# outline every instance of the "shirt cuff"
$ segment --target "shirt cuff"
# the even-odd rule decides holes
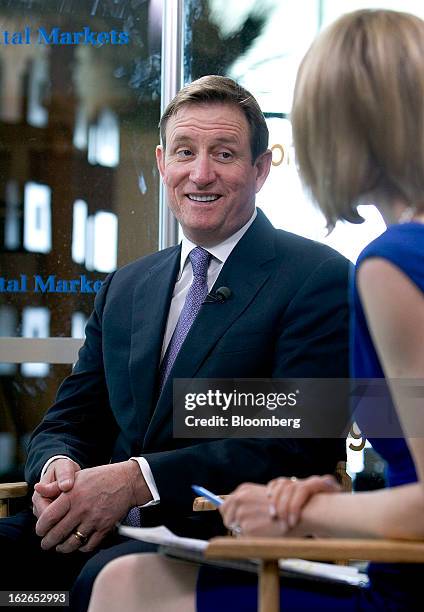
[[[76,463],[74,460],[67,456],[62,455],[58,455],[50,458],[44,465],[42,469],[40,478],[42,478],[46,472],[51,463],[58,459],[63,458],[73,462]]]
[[[143,505],[139,506],[141,508],[145,508],[151,506],[156,505],[160,503],[160,497],[153,475],[149,465],[147,461],[144,457],[131,457],[131,459],[137,462],[139,466],[148,488],[149,489],[153,499]]]

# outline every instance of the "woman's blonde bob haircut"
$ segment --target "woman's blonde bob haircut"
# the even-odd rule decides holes
[[[388,10],[360,10],[341,17],[318,36],[303,60],[297,76],[292,113],[293,133],[297,159],[302,179],[326,217],[329,230],[339,218],[357,223],[362,221],[356,209],[359,202],[385,205],[400,201],[419,210],[424,210],[424,21],[412,15]]]

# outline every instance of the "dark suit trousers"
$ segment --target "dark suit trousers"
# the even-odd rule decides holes
[[[128,539],[115,534],[105,540],[100,550],[90,554],[79,553],[61,554],[54,551],[43,551],[40,546],[40,539],[35,533],[35,518],[30,511],[26,510],[14,516],[0,520],[0,549],[2,557],[2,565],[0,573],[0,590],[8,591],[17,590],[70,590],[71,611],[82,612],[87,609],[94,581],[101,569],[110,561],[119,556],[134,553],[151,552],[156,550],[155,546],[135,540]]]

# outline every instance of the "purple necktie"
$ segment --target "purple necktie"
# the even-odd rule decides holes
[[[193,280],[187,294],[185,302],[173,334],[161,364],[160,369],[160,389],[161,391],[171,370],[178,353],[199,310],[202,303],[205,299],[208,292],[207,279],[207,272],[211,256],[209,252],[200,247],[196,247],[190,252],[189,257],[193,271]],[[130,509],[130,510],[123,524],[140,527],[140,510],[138,506]]]
[[[211,256],[209,252],[200,247],[196,247],[189,253],[189,257],[193,271],[193,281],[188,291],[184,305],[173,334],[162,361],[160,368],[160,389],[161,391],[167,379],[182,345],[199,311],[201,305],[205,299],[208,293],[207,278],[207,272]]]

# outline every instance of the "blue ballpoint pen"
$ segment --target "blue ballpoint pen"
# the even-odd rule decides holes
[[[208,501],[212,502],[214,505],[219,506],[223,504],[224,500],[210,491],[205,488],[201,486],[196,485],[192,485],[192,488],[194,492],[198,495],[205,497]]]

